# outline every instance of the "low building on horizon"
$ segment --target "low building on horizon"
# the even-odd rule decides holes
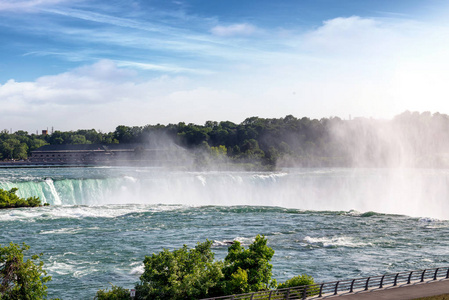
[[[75,145],[65,144],[63,145],[46,145],[32,151],[29,161],[34,164],[53,164],[90,165],[122,165],[133,164],[156,166],[171,165],[179,163],[186,160],[188,156],[187,150],[179,146],[173,144],[162,148],[153,148],[145,144],[110,144],[106,145],[100,144],[77,144]]]

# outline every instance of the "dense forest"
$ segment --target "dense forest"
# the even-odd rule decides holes
[[[26,160],[32,151],[44,145],[73,144],[89,144],[144,143],[154,147],[170,142],[192,151],[198,165],[212,162],[223,163],[253,164],[259,166],[301,166],[305,167],[316,166],[322,167],[331,166],[361,166],[365,167],[382,166],[440,167],[449,166],[449,115],[426,112],[420,113],[407,111],[389,120],[383,120],[360,118],[345,120],[335,117],[317,119],[299,118],[289,115],[283,118],[267,118],[251,117],[238,124],[228,121],[208,121],[203,125],[181,123],[164,125],[128,126],[119,125],[114,132],[104,133],[94,130],[56,131],[46,135],[29,134],[24,131],[9,133],[6,129],[0,133],[0,160]]]

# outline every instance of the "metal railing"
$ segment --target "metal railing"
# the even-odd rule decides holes
[[[202,300],[259,300],[266,299],[270,300],[285,299],[295,299],[320,298],[324,296],[328,296],[342,294],[349,294],[358,291],[364,291],[372,289],[381,289],[394,286],[415,283],[433,281],[439,279],[449,279],[449,267],[439,267],[441,268],[428,269],[394,273],[385,275],[337,281],[311,285],[295,287],[243,294],[215,297],[204,299]]]

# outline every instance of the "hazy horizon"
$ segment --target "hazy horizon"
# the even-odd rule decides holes
[[[210,3],[205,1],[148,1],[54,0],[24,1],[0,1],[0,104],[2,115],[0,129],[24,130],[31,133],[52,127],[56,130],[94,129],[109,132],[119,125],[138,126],[149,124],[187,123],[204,124],[207,120],[241,123],[246,117],[278,118],[290,115],[320,119],[335,116],[344,119],[359,117],[389,120],[405,110],[449,114],[449,93],[445,80],[449,75],[449,28],[448,23],[449,3],[441,0],[418,1],[352,0],[337,2],[330,0],[290,0],[277,3],[270,1],[231,1]]]

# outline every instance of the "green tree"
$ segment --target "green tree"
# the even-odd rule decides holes
[[[228,254],[225,259],[223,271],[224,277],[223,281],[225,294],[230,294],[251,292],[267,290],[276,286],[276,281],[271,279],[272,273],[272,266],[269,262],[274,254],[274,250],[267,246],[267,239],[263,236],[258,235],[253,243],[246,250],[238,241],[234,241],[233,245],[230,246],[228,250]],[[240,282],[240,285],[236,285],[236,282]]]
[[[131,142],[133,138],[132,133],[132,128],[127,126],[121,125],[120,125],[116,127],[116,129],[113,134],[113,138],[120,142],[121,143],[129,143]]]
[[[30,139],[28,146],[31,151],[39,148],[43,146],[49,144],[44,141],[44,140],[37,138],[34,138]]]
[[[18,299],[25,300],[35,300],[42,299],[47,296],[47,286],[44,284],[52,279],[43,268],[43,263],[39,258],[44,254],[32,255],[30,259],[24,260],[24,254],[30,247],[25,244],[21,246],[17,244],[11,243],[3,248],[0,244],[0,299],[5,300],[14,300]]]
[[[6,139],[1,143],[0,144],[0,150],[5,158],[14,159],[25,159],[27,158],[27,154],[28,146],[24,143],[20,142],[20,140],[16,138],[12,137],[10,137]]]
[[[71,136],[71,139],[70,144],[91,144],[91,142],[87,140],[85,136],[83,135],[77,134],[75,134]]]
[[[226,159],[227,155],[227,149],[225,146],[221,145],[217,146],[219,147],[210,147],[210,154],[213,160],[214,159],[216,161],[223,161]]]
[[[145,257],[144,262],[144,272],[140,278],[141,282],[136,287],[136,299],[198,299],[206,296],[213,292],[223,275],[221,271],[222,264],[219,262],[214,262],[214,254],[210,248],[213,242],[207,241],[199,244],[193,249],[190,249],[185,245],[180,249],[172,251],[165,249],[160,253]]]
[[[267,239],[263,236],[258,235],[253,243],[246,249],[236,240],[228,249],[228,254],[223,262],[214,260],[214,254],[211,250],[212,241],[207,241],[203,243],[198,243],[194,249],[189,249],[185,244],[182,248],[172,251],[165,249],[157,254],[145,257],[144,264],[144,272],[140,278],[140,282],[136,286],[136,299],[140,300],[147,299],[195,299],[270,290],[276,288],[276,280],[272,279],[272,267],[270,261],[274,253],[273,249],[267,246]],[[129,299],[129,291],[120,287],[112,286],[112,291],[98,290],[96,300],[109,299]],[[278,287],[282,288],[313,284],[313,278],[306,275],[301,275],[288,280]],[[307,290],[308,295],[316,295],[317,288]],[[302,297],[302,293],[300,289],[297,296]]]

